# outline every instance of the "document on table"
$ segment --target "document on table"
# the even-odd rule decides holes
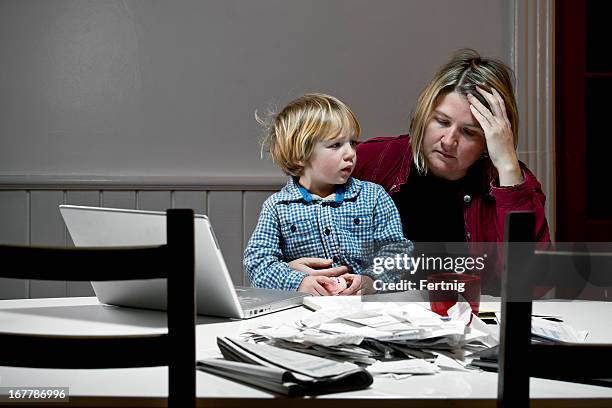
[[[401,374],[435,374],[441,370],[437,366],[422,359],[402,359],[404,360],[388,361],[378,361],[367,368],[368,371],[374,374],[390,373]]]
[[[257,344],[235,340],[234,344],[252,354],[257,356],[262,359],[275,365],[297,373],[300,373],[314,378],[318,378],[337,375],[360,368],[360,367],[354,364],[346,362],[342,363],[327,359],[263,344]]]
[[[532,317],[532,335],[548,340],[572,343],[584,342],[588,333],[585,331],[576,331],[570,326],[561,322],[548,320],[548,319],[537,317]]]
[[[224,337],[217,337],[217,343],[225,359],[207,359],[198,361],[197,366],[200,370],[228,378],[289,396],[318,395],[333,392],[349,391],[365,388],[372,384],[373,379],[370,373],[354,364],[335,361],[263,344],[258,344],[236,339]]]

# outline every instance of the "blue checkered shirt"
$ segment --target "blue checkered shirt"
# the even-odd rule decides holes
[[[395,276],[374,275],[371,267],[373,256],[392,256],[396,253],[412,253],[412,243],[404,238],[399,214],[391,198],[380,185],[351,178],[336,190],[335,199],[322,199],[312,195],[290,177],[287,184],[281,191],[270,196],[263,204],[258,223],[245,250],[244,265],[252,286],[296,291],[307,273],[295,271],[288,267],[288,262],[303,257],[313,257],[333,259],[333,266],[348,265],[355,274],[364,274],[383,281],[397,280]]]

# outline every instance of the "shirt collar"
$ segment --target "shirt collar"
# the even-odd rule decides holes
[[[320,200],[320,198],[316,198],[306,189],[297,182],[298,181],[290,176],[286,186],[279,192],[278,201],[298,201],[302,200],[309,203],[316,199]],[[341,204],[344,200],[355,197],[361,189],[361,182],[358,180],[351,177],[345,184],[338,186],[335,192],[335,197],[333,201],[338,204]]]
[[[338,186],[335,192],[335,196],[333,200],[335,203],[340,204],[343,202],[345,194],[347,183]],[[305,188],[297,182],[296,183],[299,191],[301,195],[305,202],[309,203],[309,202],[313,201],[313,195]],[[322,200],[327,201],[327,200],[317,196],[314,196]]]

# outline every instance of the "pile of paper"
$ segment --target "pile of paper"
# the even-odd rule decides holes
[[[471,309],[467,303],[458,303],[449,310],[449,318],[442,318],[419,303],[369,302],[354,302],[348,307],[330,307],[322,308],[306,318],[291,324],[286,324],[276,327],[262,327],[251,330],[244,335],[248,340],[340,361],[346,361],[368,367],[373,374],[389,373],[402,374],[433,374],[439,371],[438,365],[452,369],[463,369],[467,363],[466,357],[475,352],[498,344],[494,333],[474,315],[470,326]]]
[[[295,351],[309,356],[308,365],[327,360],[336,370],[341,364],[352,369],[351,364],[365,369],[372,375],[402,379],[411,375],[431,375],[443,370],[466,371],[474,369],[497,370],[496,347],[499,343],[499,311],[484,311],[483,316],[490,324],[472,314],[468,303],[459,302],[448,310],[449,317],[443,318],[429,310],[428,303],[378,301],[364,301],[358,297],[314,297],[305,299],[304,303],[316,312],[299,321],[274,327],[258,327],[243,334],[240,339],[232,339],[233,347],[244,355],[240,358],[231,357],[226,346],[223,353],[226,359],[266,365],[290,352],[292,357],[284,360],[298,361]],[[534,316],[532,322],[533,338],[542,341],[554,341],[583,342],[587,332],[577,332],[554,316]],[[301,383],[293,378],[281,387],[283,393],[300,392],[328,392],[330,387],[316,391],[307,382]],[[275,365],[303,375],[299,368],[275,361]],[[207,370],[217,373],[222,362],[216,360],[208,365]],[[231,378],[240,378],[232,366],[221,372]],[[245,357],[247,349],[251,358],[259,355],[258,361],[248,361]],[[354,387],[356,383],[351,379],[349,386]],[[254,349],[254,345],[266,347]]]

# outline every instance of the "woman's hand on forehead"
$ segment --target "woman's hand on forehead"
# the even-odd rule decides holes
[[[499,175],[499,182],[500,186],[510,186],[519,184],[523,181],[514,143],[514,134],[506,112],[504,101],[499,93],[495,88],[491,88],[491,94],[479,87],[476,87],[477,91],[485,98],[491,107],[491,111],[486,107],[472,94],[468,94],[468,100],[470,103],[470,110],[483,129],[489,156]]]

